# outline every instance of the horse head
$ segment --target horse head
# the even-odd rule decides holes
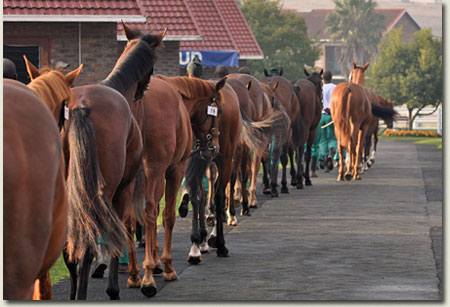
[[[39,70],[23,55],[29,77],[32,80],[28,85],[39,97],[47,106],[54,115],[55,118],[58,123],[60,129],[63,127],[64,123],[68,118],[68,108],[72,103],[72,92],[69,87],[73,85],[80,73],[83,67],[83,63],[76,69],[64,75],[60,70],[51,70],[46,68]]]
[[[323,69],[320,70],[320,72],[315,72],[309,73],[304,67],[304,72],[307,77],[307,81],[308,80],[313,83],[316,88],[316,93],[320,98],[322,101],[322,87],[323,73]]]
[[[363,66],[358,66],[354,61],[353,64],[353,68],[350,74],[349,81],[349,82],[358,84],[364,86],[365,84],[365,72],[369,66],[369,62],[368,62]]]
[[[148,34],[143,34],[135,30],[130,29],[126,24],[122,22],[123,27],[127,38],[127,43],[121,55],[117,61],[112,71],[106,79],[101,82],[101,84],[111,87],[122,93],[129,103],[133,101],[142,98],[149,85],[151,75],[153,74],[153,67],[157,58],[155,50],[161,43],[166,33],[166,29],[156,35]]]
[[[283,74],[283,68],[282,66],[279,70],[277,67],[271,67],[268,72],[265,67],[264,69],[264,73],[265,77],[280,76],[284,75]]]

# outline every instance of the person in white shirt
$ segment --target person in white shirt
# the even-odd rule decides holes
[[[337,142],[334,131],[334,123],[322,129],[321,127],[331,122],[332,121],[330,109],[330,101],[331,95],[336,85],[332,83],[332,73],[329,71],[325,71],[323,75],[324,84],[323,87],[323,103],[322,116],[319,125],[319,129],[321,129],[321,136],[319,144],[319,156],[320,166],[322,169],[325,168],[325,172],[330,172],[333,168],[333,156],[336,154]],[[338,157],[334,157],[336,161],[337,158]]]

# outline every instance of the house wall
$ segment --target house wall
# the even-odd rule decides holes
[[[117,59],[116,48],[117,23],[81,23],[81,28],[79,23],[64,23],[60,22],[56,23],[30,22],[5,22],[3,32],[5,45],[16,45],[39,44],[41,48],[41,66],[51,65],[53,67],[60,60],[70,64],[68,70],[72,70],[78,67],[80,63],[84,64],[83,70],[77,80],[75,85],[82,85],[96,83],[104,79],[112,69],[114,64]],[[80,29],[81,31],[81,46],[79,39]]]
[[[394,27],[395,28],[402,28],[403,37],[402,38],[403,43],[409,43],[411,39],[412,39],[415,32],[420,30],[413,21],[410,16],[409,16],[405,14],[402,17],[397,23]]]

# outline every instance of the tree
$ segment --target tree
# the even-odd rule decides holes
[[[375,54],[382,35],[384,15],[376,14],[374,10],[376,6],[376,2],[372,0],[334,0],[335,6],[335,10],[329,14],[325,22],[327,26],[326,30],[330,34],[330,38],[334,41],[338,41],[342,42],[341,61],[344,75],[348,74],[353,61],[360,63],[366,63]]]
[[[241,10],[247,21],[264,54],[264,61],[249,61],[249,66],[257,78],[262,77],[264,67],[268,68],[272,66],[283,67],[284,76],[289,79],[296,79],[303,75],[303,70],[304,64],[313,66],[320,54],[320,50],[307,35],[307,28],[303,18],[292,12],[283,11],[280,0],[271,1],[259,0],[246,0],[241,2]]]
[[[369,75],[368,85],[376,92],[383,97],[394,100],[398,106],[405,104],[408,110],[409,129],[412,129],[415,118],[419,115],[430,115],[434,113],[442,102],[443,92],[442,39],[431,36],[431,28],[424,28],[414,34],[413,38],[409,44],[402,43],[402,33],[401,29],[392,29],[387,36],[383,38],[379,46],[379,55],[369,71]],[[423,109],[428,106],[435,107],[431,113],[422,113]]]

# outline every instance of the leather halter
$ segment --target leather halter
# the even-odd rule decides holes
[[[210,115],[212,118],[212,123],[209,131],[204,138],[200,139],[200,138],[195,139],[194,144],[194,148],[191,152],[191,155],[196,152],[201,151],[208,150],[214,152],[217,148],[215,143],[214,142],[213,137],[217,137],[221,134],[220,133],[216,128],[216,120],[217,116],[211,115],[207,113],[205,120],[198,126],[202,126],[207,120]],[[210,106],[212,107],[216,107],[217,109],[217,97],[212,97],[210,100]]]

